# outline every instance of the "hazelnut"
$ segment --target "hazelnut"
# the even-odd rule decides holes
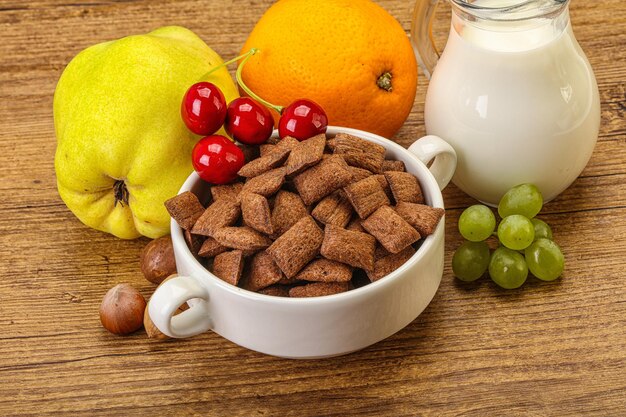
[[[140,264],[141,270],[146,279],[151,282],[159,285],[164,279],[172,274],[176,273],[176,265],[172,241],[169,235],[154,240],[147,244],[142,251],[140,257]]]
[[[113,334],[122,335],[127,335],[141,328],[143,324],[143,314],[146,307],[146,302],[144,298],[137,289],[128,284],[118,284],[107,292],[103,299],[100,309],[100,319],[103,327]]]
[[[147,334],[150,339],[165,340],[170,338],[161,332],[154,324],[150,318],[147,306],[144,311],[143,324]]]
[[[143,319],[143,324],[147,334],[150,339],[165,340],[170,338],[161,332],[154,324],[150,318],[148,311],[148,307],[146,306]],[[186,302],[180,306],[174,314],[175,315],[179,314],[189,308]],[[163,283],[177,276],[178,275],[174,274],[166,278]]]

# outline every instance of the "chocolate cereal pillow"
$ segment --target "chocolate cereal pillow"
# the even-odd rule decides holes
[[[192,192],[185,192],[167,201],[164,206],[182,229],[191,253],[213,274],[229,284],[266,295],[282,297],[314,297],[341,293],[384,278],[402,265],[414,255],[422,239],[433,233],[444,213],[443,209],[426,206],[418,179],[406,171],[403,161],[385,159],[385,148],[349,134],[338,134],[329,140],[322,134],[303,141],[288,137],[247,150],[251,158],[238,172],[239,178],[231,184],[210,186],[210,202],[204,205]]]

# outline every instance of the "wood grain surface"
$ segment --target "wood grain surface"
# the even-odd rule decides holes
[[[334,359],[301,361],[277,359],[243,349],[211,332],[185,341],[149,341],[143,331],[128,337],[116,337],[106,332],[99,323],[98,306],[105,292],[116,283],[131,282],[148,297],[155,288],[140,275],[138,254],[148,240],[124,241],[85,227],[70,213],[58,196],[53,165],[55,142],[52,117],[52,97],[58,76],[74,54],[92,44],[172,24],[188,26],[224,57],[234,57],[254,25],[272,1],[64,0],[0,1],[0,416],[82,415],[91,416],[158,415],[267,416],[626,416],[626,9],[623,0],[590,1],[572,0],[571,15],[575,33],[595,70],[602,98],[602,123],[599,141],[588,167],[569,189],[545,207],[540,217],[549,222],[568,262],[562,279],[548,284],[531,278],[520,290],[502,291],[487,279],[468,286],[453,279],[449,265],[452,252],[462,241],[455,230],[459,213],[473,201],[451,184],[444,193],[447,210],[446,267],[440,289],[425,312],[401,332],[362,351]],[[422,76],[412,114],[395,139],[406,147],[424,133],[423,106],[427,83]],[[413,1],[383,0],[378,2],[409,29]],[[438,44],[444,45],[449,21],[449,6],[439,7],[434,27]]]

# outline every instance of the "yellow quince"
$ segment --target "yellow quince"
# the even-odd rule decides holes
[[[95,45],[81,52],[68,64],[57,85],[54,97],[54,121],[57,139],[55,166],[59,194],[70,210],[86,225],[125,239],[131,239],[143,235],[154,239],[169,233],[169,216],[164,207],[164,201],[174,196],[192,170],[191,151],[199,137],[188,131],[180,116],[181,101],[187,89],[196,82],[209,81],[220,87],[228,103],[239,95],[226,67],[222,67],[209,75],[204,76],[211,68],[223,63],[222,59],[190,30],[170,25],[144,35],[137,35]]]

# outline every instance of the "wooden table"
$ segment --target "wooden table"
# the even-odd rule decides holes
[[[83,226],[67,209],[57,194],[53,162],[55,143],[52,118],[52,97],[57,79],[71,58],[88,45],[169,24],[181,24],[195,31],[225,58],[235,56],[251,29],[271,1],[192,1],[0,0],[0,10],[0,226],[0,415],[105,415],[326,416],[337,415],[406,416],[626,416],[626,406],[626,9],[622,0],[595,2],[572,0],[571,13],[576,35],[596,71],[602,102],[602,123],[599,141],[588,167],[570,188],[545,208],[540,216],[551,224],[568,263],[563,278],[550,284],[531,279],[519,290],[505,292],[486,279],[474,285],[463,285],[453,278],[449,266],[452,253],[461,241],[456,230],[458,215],[473,201],[453,186],[446,188],[447,223],[446,266],[441,287],[427,310],[403,331],[361,352],[333,359],[302,361],[277,359],[243,349],[211,332],[185,341],[150,341],[142,331],[125,338],[109,335],[100,325],[97,309],[105,292],[116,283],[131,282],[147,296],[154,290],[139,274],[138,253],[148,240],[123,241]],[[406,146],[424,133],[423,104],[427,84],[422,77],[413,112],[395,140]],[[380,0],[408,31],[413,1]],[[445,42],[450,8],[440,7],[435,26],[437,41]]]

